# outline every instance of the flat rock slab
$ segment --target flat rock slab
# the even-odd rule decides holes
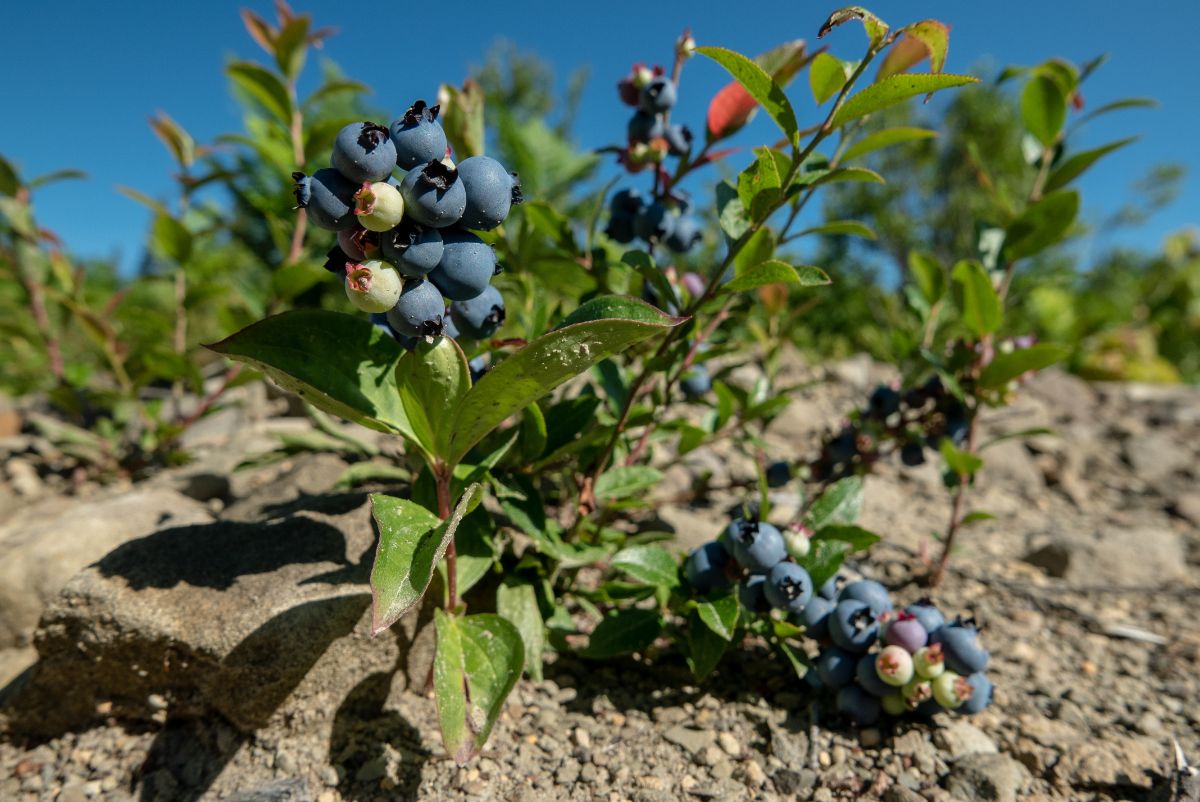
[[[1090,533],[1080,532],[1056,533],[1025,555],[1025,561],[1040,568],[1049,575],[1082,585],[1156,586],[1164,582],[1188,580],[1190,573],[1183,539],[1170,529],[1151,526],[1126,527],[1104,526]]]
[[[244,732],[256,730],[278,716],[290,726],[326,721],[365,675],[395,671],[407,641],[401,624],[393,633],[369,638],[370,598],[367,583],[374,539],[367,500],[361,493],[304,497],[265,522],[229,521],[167,528],[123,545],[74,577],[45,613],[35,642],[41,659],[19,686],[4,694],[15,700],[9,715],[14,729],[46,735],[89,723],[99,710],[131,718],[151,717],[160,710],[188,714],[218,713]],[[409,635],[414,631],[416,615],[409,617]]]

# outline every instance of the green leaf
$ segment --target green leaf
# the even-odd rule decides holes
[[[984,368],[979,377],[978,386],[984,389],[1000,389],[1022,374],[1043,369],[1064,359],[1069,355],[1070,349],[1060,345],[1045,343],[1039,343],[1007,353],[997,353],[991,362]]]
[[[344,93],[353,95],[369,93],[370,89],[367,85],[357,81],[346,79],[338,79],[327,81],[307,96],[303,104],[306,110],[315,106],[319,103],[330,99]]]
[[[395,367],[403,352],[394,340],[376,327],[364,316],[355,316],[323,310],[307,309],[287,312],[264,319],[219,342],[205,347],[264,372],[279,384],[322,410],[379,431],[406,434],[415,440],[395,386]]]
[[[794,284],[801,286],[818,286],[832,283],[829,277],[819,268],[805,265],[793,266],[778,260],[769,260],[737,272],[734,279],[722,287],[723,292],[741,292],[769,284],[779,283]]]
[[[815,187],[832,183],[857,182],[886,183],[885,179],[876,171],[859,167],[841,167],[830,170],[820,170],[802,174],[798,177],[792,186],[800,186]]]
[[[612,567],[624,572],[646,584],[666,588],[673,588],[679,586],[678,570],[676,562],[666,550],[659,546],[651,544],[628,546],[612,557]]]
[[[485,110],[485,100],[483,88],[475,81],[468,81],[462,88],[456,87],[449,84],[442,84],[439,89],[438,98],[442,109],[440,121],[457,158],[461,160],[471,156],[484,154],[486,141],[484,120]]]
[[[65,180],[80,180],[85,179],[89,176],[82,170],[69,168],[52,171],[38,176],[29,181],[29,189],[35,189]]]
[[[470,372],[465,356],[455,340],[449,337],[436,337],[432,343],[420,337],[416,346],[400,359],[396,367],[396,383],[409,425],[417,443],[428,454],[443,459],[448,456],[449,442],[456,419],[457,408],[471,387]]]
[[[620,466],[608,470],[599,477],[594,488],[596,499],[610,500],[629,497],[654,486],[662,480],[661,472],[649,466]]]
[[[1058,82],[1044,74],[1035,74],[1027,83],[1022,93],[1020,104],[1022,119],[1029,132],[1047,148],[1053,147],[1056,143],[1066,118],[1066,97]]]
[[[933,73],[940,73],[944,66],[949,44],[949,29],[945,24],[933,19],[910,24],[902,29],[905,34],[922,42],[929,50],[930,67]]]
[[[851,235],[873,240],[877,239],[874,231],[866,225],[858,221],[852,220],[835,220],[799,232],[796,236],[818,235],[835,236]]]
[[[676,293],[667,278],[665,273],[656,265],[652,255],[642,250],[632,250],[626,252],[622,258],[622,262],[628,265],[638,272],[651,286],[662,303],[676,297]]]
[[[960,476],[970,476],[977,472],[983,465],[983,459],[976,455],[956,447],[949,438],[942,438],[939,447],[940,452],[950,469]]]
[[[188,132],[167,114],[161,111],[155,116],[150,118],[149,124],[153,132],[161,140],[177,163],[186,170],[194,163],[196,156],[196,151],[194,139]]]
[[[996,516],[985,511],[972,511],[962,518],[960,526],[967,526],[979,522],[990,520],[994,520]]]
[[[1073,125],[1077,127],[1099,116],[1115,111],[1130,108],[1158,107],[1160,105],[1157,100],[1147,97],[1139,98],[1125,98],[1105,104],[1080,117]]]
[[[466,490],[450,518],[443,522],[415,502],[380,494],[371,494],[372,513],[380,533],[371,574],[372,602],[372,635],[384,631],[416,604],[427,590],[434,571],[450,543],[463,516],[482,490],[477,483]]]
[[[466,395],[459,406],[449,443],[450,463],[458,462],[470,448],[504,420],[606,357],[682,323],[683,319],[671,317],[636,299],[606,295],[587,302],[568,317],[561,327],[533,341],[489,371]]]
[[[908,258],[909,272],[921,294],[928,304],[932,305],[943,297],[946,287],[946,275],[945,270],[942,266],[933,256],[917,251],[910,251]]]
[[[496,526],[486,511],[476,510],[464,516],[455,533],[457,580],[457,591],[461,597],[483,578],[495,565],[497,558],[496,548],[490,537]],[[445,561],[438,565],[439,572],[444,579],[447,575]]]
[[[774,152],[766,148],[755,149],[757,158],[751,165],[739,174],[737,190],[743,208],[749,210],[751,221],[762,222],[779,204],[783,196],[781,173]]]
[[[1081,152],[1072,156],[1064,162],[1049,175],[1044,188],[1044,192],[1052,192],[1064,187],[1088,169],[1102,157],[1139,139],[1137,136],[1124,139],[1093,149]]]
[[[118,192],[144,205],[159,216],[169,217],[170,213],[167,207],[161,202],[134,188],[121,185],[116,186]]]
[[[772,258],[776,247],[775,235],[770,228],[765,226],[755,231],[734,258],[735,275],[738,270],[743,272]]]
[[[911,97],[934,92],[939,90],[979,82],[974,76],[947,74],[928,74],[914,73],[893,75],[873,84],[848,98],[831,121],[831,127],[838,128],[854,120],[904,101]]]
[[[847,554],[852,550],[850,544],[837,540],[824,540],[812,539],[810,543],[810,549],[807,555],[796,562],[810,574],[814,587],[819,588],[829,579],[837,574],[841,567]]]
[[[873,48],[878,47],[886,36],[889,30],[889,26],[873,13],[860,6],[851,6],[834,11],[818,31],[818,38],[822,38],[834,28],[851,20],[861,20]]]
[[[881,130],[867,135],[846,150],[842,157],[843,163],[877,150],[906,142],[930,139],[937,136],[936,132],[928,129],[909,127],[895,127]]]
[[[696,51],[714,60],[727,70],[734,79],[738,81],[776,123],[793,146],[798,145],[798,127],[795,114],[787,97],[783,90],[763,68],[745,56],[728,49],[717,47],[697,47]]]
[[[656,611],[636,608],[613,611],[607,615],[592,632],[587,646],[580,652],[582,656],[593,659],[606,659],[644,650],[658,637],[662,628],[662,620]]]
[[[729,640],[720,636],[702,621],[697,610],[693,610],[688,616],[686,627],[686,658],[693,675],[699,681],[709,675],[719,662],[729,645]],[[733,602],[736,611],[737,603],[734,598]]]
[[[781,640],[775,642],[776,646],[784,655],[793,669],[798,679],[803,680],[807,674],[809,668],[806,657],[803,653],[799,653],[785,642]]]
[[[1013,261],[1031,256],[1062,240],[1076,218],[1079,206],[1079,196],[1076,191],[1062,190],[1048,195],[1035,204],[1029,207],[1007,228],[1004,243],[1004,255],[1006,259]]]
[[[998,329],[1002,321],[1002,304],[987,272],[978,262],[971,260],[962,260],[955,265],[952,274],[955,284],[955,299],[961,314],[963,322],[975,335],[981,337]]]
[[[525,668],[531,679],[538,682],[542,681],[543,671],[542,657],[545,647],[545,625],[538,604],[534,587],[530,584],[510,577],[497,588],[496,601],[498,614],[513,624],[520,634],[524,646]]]
[[[435,619],[438,640],[434,668],[435,695],[445,749],[461,766],[478,754],[486,742],[503,707],[523,668],[525,658],[521,634],[514,625],[499,615],[484,614],[455,618],[437,609]]]
[[[152,230],[152,245],[155,252],[161,257],[171,261],[178,265],[185,264],[191,255],[193,244],[191,232],[177,220],[167,215],[158,215],[155,219]]]
[[[815,102],[819,105],[823,104],[839,92],[845,84],[848,78],[846,68],[842,61],[827,53],[823,52],[817,54],[809,66],[809,82]]]
[[[727,592],[722,595],[698,601],[696,609],[697,614],[706,627],[723,640],[730,641],[734,636],[740,614],[740,606],[737,596],[734,592]]]
[[[861,511],[863,500],[863,482],[860,476],[843,478],[829,486],[811,505],[805,517],[805,525],[811,530],[815,532],[832,525],[850,525],[855,523]]]
[[[258,102],[264,108],[273,115],[283,127],[288,128],[291,124],[292,113],[291,102],[287,89],[275,74],[253,62],[239,61],[231,64],[226,68],[226,72],[234,83]]]
[[[340,475],[333,486],[335,490],[350,490],[363,484],[377,482],[385,482],[392,483],[411,480],[411,472],[406,468],[390,463],[360,462],[348,466]]]
[[[11,197],[16,194],[21,185],[20,179],[16,170],[10,161],[0,156],[0,195]]]
[[[717,184],[715,192],[719,217],[719,225],[730,241],[735,241],[741,238],[750,228],[752,224],[747,211],[743,205],[736,188],[727,182]]]
[[[879,535],[864,528],[856,525],[837,524],[824,526],[814,534],[812,540],[830,540],[843,542],[849,545],[852,551],[863,551],[881,540]]]

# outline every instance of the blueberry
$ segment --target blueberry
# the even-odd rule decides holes
[[[497,331],[505,319],[505,309],[503,295],[494,287],[489,285],[478,297],[464,301],[456,301],[451,304],[450,313],[459,331],[468,338],[480,340],[490,337]]]
[[[459,224],[465,228],[480,230],[492,230],[505,221],[513,204],[522,202],[520,185],[515,174],[507,172],[499,162],[487,156],[472,156],[458,163],[459,178],[463,185],[466,195],[466,206]]]
[[[676,216],[671,214],[665,205],[660,202],[656,202],[643,208],[634,218],[634,230],[637,236],[648,241],[661,241],[669,237],[673,230]]]
[[[786,485],[791,479],[791,467],[789,463],[785,461],[776,461],[767,466],[765,473],[767,485],[772,488],[777,488]]]
[[[443,334],[445,310],[444,301],[441,294],[430,281],[419,279],[410,279],[405,281],[403,291],[394,307],[387,313],[388,320],[392,327],[402,334],[413,336],[435,336]]]
[[[856,665],[856,678],[858,685],[872,695],[878,697],[884,697],[896,693],[897,689],[882,680],[876,670],[876,654],[865,654],[860,657]]]
[[[621,244],[630,244],[636,237],[634,230],[634,217],[630,215],[620,215],[614,214],[610,216],[605,232],[608,237]]]
[[[449,307],[447,307],[443,315],[443,325],[442,336],[448,337],[455,340],[459,339],[461,335],[450,313]]]
[[[901,399],[899,392],[892,388],[881,384],[874,390],[869,399],[869,411],[872,416],[879,418],[886,418],[899,411]]]
[[[836,602],[840,589],[845,583],[845,578],[840,575],[836,575],[829,578],[821,587],[817,593],[822,597],[831,601]]]
[[[345,270],[345,289],[348,299],[359,310],[370,313],[385,312],[392,308],[401,296],[402,288],[402,280],[398,273],[390,264],[377,260],[369,260],[360,264],[347,263]]]
[[[924,450],[923,443],[916,441],[909,441],[902,446],[900,452],[900,458],[902,463],[906,466],[913,467],[921,465],[925,462]]]
[[[657,115],[640,110],[633,115],[628,124],[627,129],[628,140],[632,143],[645,143],[663,136],[664,130],[661,118]]]
[[[447,139],[441,124],[437,120],[440,106],[428,107],[423,100],[417,100],[406,112],[403,116],[393,121],[390,127],[390,135],[394,148],[396,165],[409,171],[419,165],[444,158],[447,151]]]
[[[928,638],[928,633],[918,620],[909,613],[900,613],[899,617],[889,623],[886,629],[884,639],[889,644],[901,647],[911,654],[926,645]]]
[[[692,366],[680,379],[680,388],[688,399],[697,399],[702,397],[710,391],[712,386],[711,377],[704,363]]]
[[[945,618],[932,602],[926,599],[907,606],[904,611],[914,617],[928,633],[932,633],[945,624]]]
[[[705,593],[711,590],[728,586],[731,581],[726,571],[732,559],[725,547],[717,541],[711,541],[689,552],[684,566],[685,576],[689,584],[700,593]]]
[[[879,631],[877,616],[868,604],[856,599],[846,599],[838,602],[834,610],[829,623],[830,635],[835,644],[844,649],[858,653],[866,652],[875,641]]]
[[[676,103],[676,87],[669,77],[660,75],[655,77],[641,89],[639,101],[642,110],[652,113],[661,113],[669,111]]]
[[[875,656],[875,667],[877,675],[886,684],[895,687],[901,687],[913,679],[914,673],[914,666],[912,658],[908,651],[898,646],[892,645],[886,647]]]
[[[830,616],[835,606],[834,602],[821,596],[813,596],[806,605],[802,613],[802,620],[808,635],[815,639],[825,639],[828,635],[828,627]]]
[[[793,614],[800,614],[812,596],[813,589],[810,576],[804,569],[792,562],[779,562],[768,572],[765,592],[767,600],[773,608]]]
[[[682,156],[686,154],[690,151],[693,138],[691,131],[685,126],[680,124],[670,124],[665,129],[663,136],[667,142],[670,155],[675,156]]]
[[[631,188],[625,188],[615,193],[610,200],[609,209],[613,215],[624,215],[632,217],[638,213],[645,204],[643,196],[638,190]]]
[[[949,670],[964,675],[968,675],[984,670],[989,662],[989,653],[981,647],[978,641],[978,631],[973,625],[955,623],[944,626],[932,633],[930,640],[941,645],[944,653],[946,666]]]
[[[965,714],[976,714],[988,707],[992,700],[993,688],[992,684],[986,675],[980,671],[970,675],[967,679],[972,689],[971,695],[959,710]]]
[[[388,129],[371,122],[356,122],[344,126],[336,137],[332,151],[331,164],[347,179],[360,185],[364,183],[383,182],[389,177],[396,165],[396,150],[389,136]]]
[[[309,219],[318,227],[335,231],[353,228],[357,222],[354,214],[355,196],[362,185],[349,180],[334,168],[322,168],[309,177],[300,172],[293,172],[292,177],[295,182],[294,194],[299,207],[307,209]]]
[[[355,228],[339,230],[336,235],[338,246],[343,254],[349,261],[360,262],[368,258],[368,250],[372,251],[379,247],[378,235],[374,232],[369,232],[364,228]]]
[[[487,287],[496,270],[495,254],[491,247],[474,234],[460,230],[449,230],[442,233],[444,248],[442,258],[438,266],[429,276],[445,297],[455,301],[465,301],[479,296]]]
[[[786,559],[787,554],[784,540],[778,529],[769,523],[750,520],[738,520],[731,523],[727,529],[727,533],[735,559],[750,573],[764,574]]]
[[[442,228],[453,225],[460,220],[466,207],[466,191],[455,167],[443,161],[434,160],[408,173],[401,184],[401,191],[405,204],[406,213],[416,222],[429,227]]]
[[[739,602],[744,610],[759,614],[769,612],[771,607],[765,596],[766,578],[757,574],[748,576],[740,582],[738,590]]]
[[[831,461],[837,463],[850,461],[857,455],[858,451],[857,433],[853,428],[847,427],[840,432],[826,444],[825,453]]]
[[[670,227],[670,233],[666,236],[665,243],[670,250],[679,253],[684,253],[690,250],[703,239],[699,224],[695,217],[688,215],[676,217]]]
[[[412,338],[407,338],[394,329],[387,320],[386,313],[370,313],[370,319],[371,323],[398,342],[402,342]]]
[[[384,182],[364,183],[355,196],[355,212],[359,225],[372,232],[386,232],[399,224],[404,214],[404,201],[399,191],[391,184]]]
[[[818,675],[826,687],[833,689],[841,688],[852,682],[855,674],[858,660],[857,656],[837,647],[830,647],[821,652],[815,663]]]
[[[402,275],[412,278],[422,278],[435,269],[442,259],[444,247],[441,233],[436,229],[423,227],[409,220],[405,220],[397,227],[381,234],[381,251],[383,258],[395,265]]]
[[[892,609],[892,603],[887,589],[881,583],[871,580],[859,580],[845,585],[841,590],[838,596],[839,601],[852,599],[861,601],[869,605],[876,616]]]
[[[839,712],[853,720],[858,726],[869,726],[878,721],[881,710],[881,704],[879,699],[856,685],[849,685],[839,690],[836,699],[836,705]]]
[[[480,355],[471,360],[468,364],[472,384],[477,383],[490,368],[490,366],[486,356]]]

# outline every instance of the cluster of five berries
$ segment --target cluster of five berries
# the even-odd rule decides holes
[[[485,156],[471,156],[456,165],[450,158],[446,135],[438,119],[439,108],[419,100],[387,128],[371,122],[350,123],[341,130],[335,140],[330,166],[309,175],[294,173],[296,199],[314,225],[337,232],[337,243],[329,254],[326,268],[344,275],[347,296],[357,309],[374,314],[385,313],[389,328],[406,337],[436,336],[451,328],[476,339],[491,336],[504,320],[504,299],[489,282],[498,271],[494,250],[471,231],[490,231],[504,222],[514,204],[522,201],[519,181],[496,160]],[[392,176],[397,168],[409,171],[400,181]],[[444,299],[452,301],[448,311]]]

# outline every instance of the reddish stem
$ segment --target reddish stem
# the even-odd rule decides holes
[[[438,517],[444,521],[450,518],[450,484],[452,476],[451,470],[447,466],[441,465],[436,467],[434,471],[437,495]],[[457,556],[455,540],[451,538],[445,554],[447,565],[447,589],[448,593],[447,610],[452,612],[457,606],[457,571],[456,560]]]

